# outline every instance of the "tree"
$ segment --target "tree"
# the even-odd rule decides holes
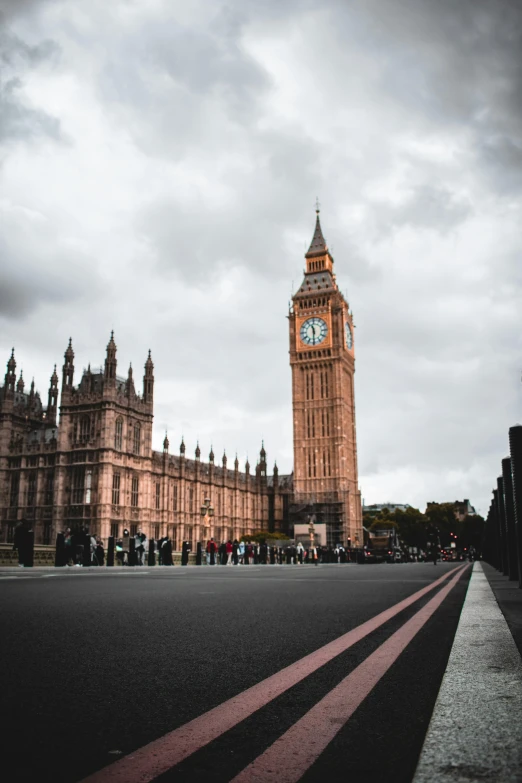
[[[434,534],[438,531],[441,546],[444,548],[449,547],[452,540],[451,532],[460,539],[460,535],[462,523],[457,520],[455,513],[455,502],[438,503],[432,502],[427,504],[426,513],[429,528],[428,533]]]
[[[240,539],[242,541],[247,541],[259,543],[263,543],[267,540],[278,540],[287,541],[291,539],[288,536],[279,532],[255,531],[252,535],[243,534]]]
[[[394,520],[397,524],[399,535],[405,545],[422,549],[426,549],[427,535],[427,520],[425,515],[418,509],[410,507],[405,510],[396,509],[393,515]]]

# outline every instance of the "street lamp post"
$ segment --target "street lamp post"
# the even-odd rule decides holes
[[[309,529],[310,538],[309,561],[311,557],[317,564],[317,560],[314,557],[315,534],[314,519],[313,514],[310,518]]]
[[[200,511],[202,520],[204,527],[203,531],[205,540],[209,536],[210,532],[210,524],[212,519],[214,515],[214,508],[212,507],[210,498],[205,498],[204,503],[201,507]]]

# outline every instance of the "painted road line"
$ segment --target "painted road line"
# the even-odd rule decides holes
[[[454,783],[458,781],[487,781],[491,783],[519,783],[522,779],[522,660],[509,629],[480,563],[476,561],[451,652],[414,778],[414,783]]]
[[[441,584],[455,573],[457,579],[467,566],[462,566],[444,573],[440,578],[393,606],[352,630],[209,711],[84,779],[83,783],[148,783],[238,724],[368,635]]]
[[[285,783],[294,783],[300,779],[325,749],[425,624],[439,607],[449,593],[455,586],[462,574],[462,568],[435,596],[311,709],[261,755],[234,778],[232,783],[248,783],[255,781]],[[286,763],[292,758],[291,764]]]

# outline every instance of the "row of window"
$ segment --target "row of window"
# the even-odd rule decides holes
[[[329,370],[325,368],[315,372],[309,371],[305,373],[305,400],[324,399],[329,398]]]
[[[139,456],[141,448],[141,426],[139,422],[135,422],[133,425],[129,425],[129,428],[132,434],[132,453]],[[114,446],[115,450],[122,450],[123,444],[123,427],[124,423],[123,418],[119,417],[115,423],[115,429]]]
[[[317,432],[319,437],[328,437],[330,434],[330,412],[326,410],[317,411],[313,410],[306,412],[306,423],[307,427],[306,430],[308,438],[316,438],[316,420],[318,423]]]
[[[29,507],[36,506],[38,484],[38,471],[31,471],[26,474],[27,477],[24,495],[24,505]],[[11,476],[10,485],[9,504],[11,508],[19,506],[20,496],[20,473],[13,473]],[[54,497],[54,473],[46,473],[44,480],[44,487],[43,505],[52,505]]]
[[[74,421],[73,430],[73,439],[75,443],[86,443],[94,438],[95,434],[95,417],[85,414]],[[129,434],[131,442],[131,449],[133,454],[139,455],[141,450],[141,426],[139,422],[129,425]],[[123,448],[124,420],[120,417],[115,421],[114,444],[114,448],[120,452]]]
[[[178,485],[170,483],[167,490],[166,509],[178,511]],[[120,506],[121,474],[118,472],[114,472],[112,486],[112,505],[116,506]],[[131,480],[131,507],[135,508],[139,507],[139,477],[133,476]],[[190,486],[187,489],[187,508],[189,513],[200,510],[196,505],[197,501],[194,487]],[[242,515],[245,516],[253,512],[253,498],[242,493],[241,498]],[[161,484],[156,481],[154,492],[154,503],[156,510],[161,510]],[[218,516],[226,512],[222,503],[222,496],[218,491],[216,498],[216,503],[215,510]],[[229,499],[230,516],[234,514],[234,497],[230,494]]]
[[[306,464],[307,474],[309,478],[315,478],[319,476],[327,477],[331,477],[331,461],[330,452],[328,449],[324,449],[320,455],[316,450],[307,450],[305,455],[306,457]]]

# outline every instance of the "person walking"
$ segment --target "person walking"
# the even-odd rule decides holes
[[[145,544],[146,536],[139,527],[135,536],[135,548],[137,564],[138,566],[144,565]]]
[[[225,546],[226,554],[226,565],[232,565],[233,547],[233,543],[229,540],[228,540]]]
[[[238,565],[239,563],[239,544],[236,538],[233,543],[232,558],[233,565]]]
[[[207,558],[207,565],[215,565],[216,554],[217,550],[217,545],[212,536],[207,542],[206,550]]]
[[[25,567],[26,562],[28,543],[28,526],[26,522],[22,521],[15,527],[13,546],[13,551],[17,551],[18,555],[18,567]]]
[[[240,541],[238,547],[238,554],[239,564],[243,565],[244,564],[245,552],[245,543],[244,541]]]
[[[172,544],[169,537],[166,537],[162,544],[162,561],[163,565],[168,566],[173,566],[172,548]]]

